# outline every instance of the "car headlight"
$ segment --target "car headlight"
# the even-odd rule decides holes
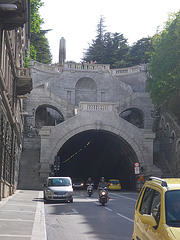
[[[72,195],[72,191],[70,191],[68,192],[64,193],[67,195]]]
[[[53,195],[54,193],[52,190],[48,189],[47,188],[46,193],[49,195]]]

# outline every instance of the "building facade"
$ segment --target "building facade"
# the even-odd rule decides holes
[[[152,129],[154,119],[151,114],[154,108],[149,95],[145,90],[147,74],[147,70],[145,65],[137,66],[121,69],[110,69],[109,65],[105,64],[95,64],[65,63],[63,67],[46,65],[33,61],[30,65],[33,89],[27,96],[26,103],[26,111],[29,115],[25,116],[26,132],[24,133],[23,156],[22,161],[27,164],[28,169],[30,169],[28,158],[31,155],[35,162],[32,166],[32,176],[36,172],[42,182],[51,174],[51,167],[58,156],[61,160],[62,166],[62,174],[67,174],[71,176],[78,174],[78,170],[73,164],[76,160],[65,162],[71,155],[69,151],[72,147],[71,142],[81,142],[81,136],[87,137],[92,136],[92,139],[99,139],[103,136],[102,141],[111,139],[110,143],[114,142],[117,147],[119,154],[116,164],[111,156],[104,165],[115,166],[112,173],[116,177],[122,177],[123,186],[134,186],[135,179],[134,166],[137,161],[142,168],[144,177],[161,174],[160,170],[155,167],[153,160],[153,142],[155,135]],[[96,175],[102,174],[101,169],[97,169],[99,159],[96,154],[91,163],[95,165],[94,170],[99,171]],[[86,162],[78,163],[78,167],[84,165],[81,174],[86,172],[86,168],[88,164],[88,159]],[[24,187],[24,177],[21,177],[22,187]],[[104,175],[107,174],[108,166],[104,171]],[[67,158],[64,153],[66,148]],[[84,139],[82,144],[86,144]],[[71,156],[75,156],[75,151]],[[28,173],[24,171],[24,176]]]
[[[9,196],[16,190],[18,181],[19,169],[19,164],[22,148],[22,136],[24,120],[23,109],[24,94],[29,93],[32,88],[32,80],[29,73],[29,69],[25,67],[25,51],[28,51],[29,47],[30,31],[29,33],[30,15],[30,1],[26,0],[10,1],[0,0],[0,199]]]

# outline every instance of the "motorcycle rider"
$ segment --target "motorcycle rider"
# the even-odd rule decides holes
[[[105,178],[103,177],[102,176],[98,185],[98,190],[103,187],[108,187],[108,185],[106,181],[105,183]]]
[[[89,177],[86,183],[86,185],[93,184],[93,182],[91,178],[92,177]]]
[[[89,177],[86,183],[87,188],[87,192],[89,196],[90,197],[93,193],[93,188],[94,184],[91,178],[92,177]]]
[[[98,185],[98,189],[97,187],[98,191],[99,198],[100,200],[100,190],[105,187],[108,188],[108,185],[106,181],[105,183],[105,178],[103,177],[102,176]],[[107,198],[109,201],[109,197],[107,194]]]

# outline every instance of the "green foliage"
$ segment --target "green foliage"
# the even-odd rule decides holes
[[[32,59],[36,60],[37,56],[37,52],[32,44],[30,46],[30,59]]]
[[[150,37],[146,38],[143,38],[139,40],[135,43],[134,43],[132,47],[130,47],[129,54],[131,61],[132,65],[137,65],[141,63],[148,63],[150,58],[151,58],[152,54],[152,53],[154,50],[152,40],[152,38]]]
[[[47,31],[43,30],[41,30],[41,26],[43,23],[43,19],[40,17],[39,10],[43,5],[43,4],[42,0],[31,0],[31,38],[30,43],[31,41],[30,52],[30,58],[42,63],[49,64],[50,64],[52,60],[52,56],[50,52],[50,49],[48,41],[45,35]]]
[[[147,63],[151,55],[151,51],[153,50],[152,45],[151,38],[144,38],[140,40],[131,47],[128,46],[127,40],[123,35],[123,34],[115,32],[115,33],[106,32],[105,29],[104,22],[104,18],[101,17],[99,24],[97,26],[97,34],[96,39],[92,41],[92,43],[86,51],[84,59],[86,62],[95,61],[100,64],[110,64],[111,69],[112,68],[120,68],[127,67],[140,64],[143,63]]]
[[[155,35],[153,40],[154,44],[154,48],[155,50],[153,54],[150,62],[149,69],[150,75],[147,82],[147,89],[150,93],[151,97],[155,103],[160,104],[163,102],[168,100],[170,103],[174,95],[179,91],[180,87],[180,12],[176,13],[173,18],[171,17],[166,24],[165,29],[160,33],[162,34]]]
[[[41,26],[43,23],[43,18],[42,20],[39,14],[39,10],[41,6],[42,8],[43,4],[41,0],[31,0],[31,12],[30,16],[31,20],[31,32],[35,33],[39,33],[41,28]]]

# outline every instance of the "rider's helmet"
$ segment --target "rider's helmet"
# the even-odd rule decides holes
[[[105,178],[103,177],[101,177],[101,181],[105,180]]]

